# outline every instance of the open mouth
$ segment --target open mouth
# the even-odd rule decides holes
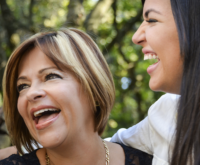
[[[157,63],[159,61],[160,61],[159,57],[155,54],[149,53],[144,55],[144,60],[155,59]]]
[[[33,120],[34,120],[36,124],[41,124],[46,122],[54,118],[59,114],[61,110],[57,109],[42,109],[33,113]]]
[[[152,53],[146,53],[144,56],[144,60],[152,60],[153,62],[153,64],[148,67],[147,70],[148,74],[150,74],[150,76],[152,72],[153,73],[159,65],[160,60],[158,56],[156,54]]]

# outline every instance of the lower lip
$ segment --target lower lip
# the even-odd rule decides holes
[[[147,69],[147,71],[149,75],[153,73],[156,69],[158,66],[160,62],[159,60],[158,62],[154,63],[154,64],[149,66]]]
[[[37,130],[41,130],[46,128],[50,125],[55,121],[58,119],[60,112],[58,115],[51,119],[43,123],[39,124],[36,124],[35,122],[36,128]]]

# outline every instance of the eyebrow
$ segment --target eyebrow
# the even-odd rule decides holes
[[[18,82],[20,80],[24,80],[28,79],[24,76],[22,76],[18,78],[17,81]]]
[[[156,9],[149,9],[144,13],[146,14],[144,14],[147,19],[150,12],[154,12],[158,14],[162,14],[160,12],[155,10]]]
[[[42,69],[39,71],[39,74],[43,74],[41,73],[43,72],[50,69],[57,69],[57,67],[50,67]]]
[[[41,74],[45,71],[51,69],[57,69],[57,67],[49,67],[47,68],[46,68],[39,70],[39,74]],[[19,77],[18,76],[17,82],[20,80],[27,80],[27,77],[23,76]]]

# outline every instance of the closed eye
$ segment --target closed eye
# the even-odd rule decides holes
[[[146,20],[146,22],[151,23],[159,22],[157,20],[153,19],[148,19],[150,20]]]
[[[17,91],[19,92],[29,87],[29,85],[25,84],[21,84],[17,86]]]
[[[57,74],[53,73],[51,73],[45,76],[45,81],[46,81],[59,78],[60,79],[62,79],[62,77]]]

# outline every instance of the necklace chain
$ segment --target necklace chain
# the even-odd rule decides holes
[[[109,150],[107,145],[103,139],[102,138],[102,142],[103,142],[106,153],[106,165],[109,165]]]
[[[50,159],[47,153],[47,151],[45,157],[46,161],[46,165],[50,165]]]
[[[103,139],[102,140],[105,150],[106,154],[106,165],[109,165],[109,150],[107,145]],[[46,165],[50,165],[50,159],[47,153],[47,151],[45,157],[46,161]]]

